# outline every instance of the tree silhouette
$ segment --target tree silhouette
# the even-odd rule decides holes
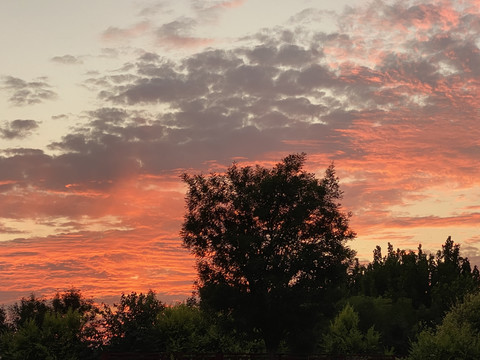
[[[159,316],[166,306],[158,299],[153,291],[150,291],[146,294],[133,292],[127,295],[122,294],[119,304],[114,304],[113,308],[105,304],[102,313],[103,318],[101,326],[104,330],[104,337],[107,341],[106,348],[110,351],[139,351],[148,352],[163,351],[164,347],[162,343],[158,329]]]
[[[43,298],[39,298],[32,294],[27,298],[22,298],[19,303],[12,305],[9,310],[10,322],[0,333],[0,356],[5,359],[89,359],[98,358],[97,350],[99,343],[97,343],[97,330],[92,322],[98,312],[92,301],[84,298],[78,290],[73,289],[61,294],[57,293],[51,302]]]
[[[348,226],[348,215],[341,211],[339,200],[342,196],[333,165],[328,168],[323,179],[317,180],[313,174],[303,171],[306,154],[289,155],[272,169],[232,165],[225,174],[197,175],[192,176],[184,174],[183,179],[188,185],[186,200],[187,211],[181,233],[185,245],[197,257],[198,287],[202,305],[232,315],[239,326],[256,329],[264,340],[268,352],[275,352],[288,331],[306,330],[311,328],[314,312],[320,307],[328,308],[333,302],[332,291],[339,282],[345,278],[346,269],[354,253],[344,243],[355,236]]]
[[[15,304],[11,306],[9,310],[13,325],[17,329],[22,326],[29,321],[33,321],[37,326],[41,326],[46,313],[49,313],[50,308],[47,302],[44,298],[40,298],[36,296],[32,293],[28,298],[23,297],[20,302]]]
[[[472,268],[468,259],[460,255],[460,245],[454,243],[450,236],[435,255],[425,253],[420,244],[417,252],[395,249],[389,242],[386,256],[382,256],[381,248],[377,246],[373,253],[373,262],[363,267],[358,264],[353,270],[350,289],[352,295],[358,295],[348,299],[360,316],[360,325],[364,327],[374,325],[377,330],[381,332],[384,345],[395,348],[397,355],[403,356],[407,355],[409,339],[413,339],[419,330],[418,323],[433,326],[440,323],[451,306],[460,301],[468,294],[478,292],[480,285],[479,271],[476,266]]]

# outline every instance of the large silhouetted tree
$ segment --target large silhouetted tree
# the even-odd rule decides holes
[[[333,290],[344,278],[353,253],[344,243],[355,235],[349,228],[348,215],[341,210],[339,202],[342,196],[333,165],[328,168],[323,179],[317,179],[314,174],[303,171],[306,154],[295,154],[287,157],[271,169],[260,167],[240,167],[234,164],[224,174],[198,175],[182,175],[188,186],[185,220],[181,232],[185,244],[198,259],[198,287],[202,305],[208,308],[223,312],[233,316],[239,326],[255,329],[264,340],[267,351],[272,352],[277,350],[280,343],[290,331],[305,331],[314,327],[306,322],[313,321],[315,311],[329,308],[334,300],[332,296]]]

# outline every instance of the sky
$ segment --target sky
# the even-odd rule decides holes
[[[104,0],[100,1],[20,0],[0,2],[0,241],[0,304],[8,304],[32,293],[45,296],[73,287],[100,301],[117,301],[121,293],[155,291],[164,302],[181,301],[191,295],[195,278],[194,259],[183,246],[179,233],[183,219],[185,190],[180,174],[222,172],[231,164],[272,166],[288,154],[307,152],[306,170],[320,177],[333,161],[344,193],[342,208],[352,213],[350,224],[358,237],[349,243],[361,261],[371,261],[375,245],[415,250],[421,242],[424,251],[437,252],[448,236],[461,245],[462,254],[480,266],[480,0],[325,1],[313,0]]]

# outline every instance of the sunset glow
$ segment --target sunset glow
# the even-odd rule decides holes
[[[462,254],[480,266],[480,3],[474,0],[340,1],[326,5],[307,0],[108,1],[85,1],[74,5],[59,0],[29,1],[0,3],[3,54],[0,63],[0,303],[8,304],[32,292],[44,296],[73,286],[100,301],[116,301],[122,292],[155,290],[163,301],[183,300],[191,294],[195,278],[194,259],[182,245],[179,233],[183,219],[185,187],[180,178],[181,173],[221,172],[233,162],[271,166],[290,153],[307,152],[307,170],[320,176],[333,161],[344,193],[343,208],[352,212],[351,225],[358,237],[350,244],[362,261],[370,261],[375,245],[414,249],[421,243],[425,251],[437,251],[448,236],[461,245]]]

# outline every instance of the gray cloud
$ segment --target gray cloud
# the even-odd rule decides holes
[[[232,8],[241,6],[246,0],[226,0],[204,1],[202,2],[191,0],[190,3],[197,16],[200,21],[210,23],[214,23],[218,21],[224,11]]]
[[[66,54],[67,55],[60,56],[56,56],[52,58],[51,57],[51,61],[58,63],[69,65],[71,65],[82,64],[83,62],[81,59],[72,55]]]
[[[283,65],[288,66],[301,66],[312,61],[318,61],[323,55],[321,50],[311,49],[306,49],[294,44],[284,44],[279,47],[272,45],[260,45],[256,46],[252,49],[246,49],[245,54],[252,63],[257,64]]]
[[[149,6],[144,7],[139,11],[139,15],[141,16],[148,17],[154,16],[161,12],[162,14],[166,13],[170,13],[172,12],[167,1],[157,1],[153,4]]]
[[[57,98],[57,94],[52,90],[50,85],[47,83],[45,78],[41,78],[36,81],[28,82],[19,78],[9,76],[3,77],[3,89],[10,93],[9,101],[16,106],[21,106],[37,104],[47,100],[53,100]]]
[[[142,174],[172,172],[180,168],[206,168],[209,159],[227,164],[234,158],[256,159],[267,153],[306,152],[322,153],[332,159],[359,161],[383,161],[387,158],[399,161],[422,154],[448,151],[438,147],[439,138],[449,143],[448,154],[451,158],[473,158],[478,155],[478,145],[473,141],[451,142],[435,128],[452,127],[451,117],[462,118],[463,127],[450,132],[468,138],[478,128],[471,114],[476,105],[463,81],[475,76],[474,70],[463,65],[475,60],[474,46],[468,37],[460,41],[460,32],[468,32],[467,25],[475,22],[471,19],[460,19],[457,27],[450,30],[456,41],[447,38],[441,27],[433,27],[427,39],[414,39],[407,37],[394,51],[387,47],[374,63],[364,57],[366,50],[356,43],[349,31],[329,34],[299,30],[305,37],[293,36],[291,31],[265,30],[230,50],[208,49],[174,62],[154,53],[145,53],[112,75],[91,77],[87,85],[99,89],[99,98],[112,106],[85,113],[85,123],[50,146],[57,156],[38,151],[23,149],[7,152],[0,159],[0,180],[51,188],[68,193],[67,185],[74,184],[92,189],[108,189],[119,178]],[[163,27],[163,35],[183,35],[194,24],[193,20],[186,19]],[[91,198],[77,204],[79,214],[100,199]],[[443,68],[447,60],[457,69],[457,73],[447,74]],[[397,200],[401,198],[400,192],[387,189],[386,193]],[[402,12],[403,16],[419,17],[418,11]],[[461,82],[461,96],[452,97]],[[58,210],[73,212],[59,202]],[[11,78],[10,82],[23,86],[24,82]],[[380,27],[389,22],[378,24],[377,32],[388,31]],[[385,11],[394,20],[397,12]],[[349,16],[361,16],[351,10]],[[448,47],[448,53],[443,53],[443,46]]]
[[[155,33],[158,45],[168,47],[194,47],[203,46],[213,42],[212,39],[196,37],[192,35],[198,23],[196,19],[188,17],[182,17],[168,23],[164,24],[157,29]]]
[[[8,139],[23,138],[27,137],[31,134],[33,130],[37,129],[39,127],[39,123],[34,120],[27,120],[17,119],[10,122],[6,122],[3,127],[0,127],[0,138]]]

